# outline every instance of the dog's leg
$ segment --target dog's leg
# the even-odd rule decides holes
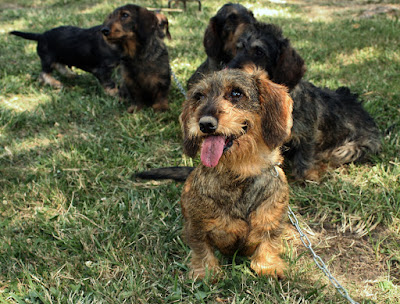
[[[156,111],[165,111],[169,109],[168,100],[168,96],[169,86],[166,86],[160,83],[159,82],[154,90],[156,90],[155,94],[153,95],[154,101],[153,105],[152,103],[152,108]]]
[[[168,100],[167,98],[162,98],[152,105],[152,108],[156,111],[165,111],[169,109]]]
[[[295,178],[300,180],[304,180],[319,181],[319,172],[318,168],[315,163],[316,162],[315,157],[315,144],[312,139],[308,139],[301,138],[298,145],[291,146],[290,149],[294,149],[293,154],[292,163],[293,171]]]
[[[41,72],[39,76],[39,82],[50,85],[51,86],[55,88],[60,88],[62,87],[62,83],[51,76],[51,74],[45,72]]]
[[[104,67],[102,68],[96,69],[92,72],[94,75],[99,81],[107,94],[111,96],[117,96],[119,91],[115,84],[115,83],[112,79],[112,70],[113,69]]]
[[[281,189],[272,196],[270,202],[265,202],[263,206],[254,211],[250,217],[251,221],[250,222],[253,227],[248,237],[248,244],[258,244],[251,256],[251,268],[259,275],[267,275],[280,278],[284,278],[285,263],[279,256],[282,250],[281,238],[285,225],[285,218],[289,196],[288,189]]]
[[[48,43],[45,41],[39,41],[37,47],[37,52],[41,60],[41,63],[42,71],[39,76],[39,82],[45,84],[47,84],[55,88],[60,88],[62,87],[62,83],[51,76],[51,74],[53,70],[56,63],[56,55],[50,51],[48,47]]]
[[[208,274],[212,275],[216,274],[219,270],[219,264],[218,260],[215,255],[213,248],[209,244],[205,242],[201,242],[195,243],[191,242],[190,246],[192,250],[191,255],[191,261],[190,265],[191,269],[189,276],[194,279],[202,279]]]
[[[64,65],[59,63],[55,63],[53,66],[60,74],[68,78],[74,78],[78,75],[75,73],[70,69]]]
[[[270,276],[277,277],[281,279],[284,278],[284,274],[285,264],[281,257],[279,256],[280,252],[280,246],[275,245],[276,241],[271,241],[265,240],[261,242],[254,253],[251,258],[251,263],[250,267],[259,275],[265,275]]]

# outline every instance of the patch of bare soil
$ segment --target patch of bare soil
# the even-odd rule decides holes
[[[287,0],[286,3],[297,5],[305,10],[311,19],[318,19],[331,20],[333,15],[343,14],[346,13],[351,15],[356,18],[370,18],[376,15],[385,15],[390,18],[399,17],[400,15],[400,3],[390,3],[396,1],[384,1],[356,0],[335,0],[331,1],[317,0]]]
[[[392,233],[379,227],[375,229],[372,235],[360,237],[358,234],[349,232],[345,233],[338,232],[338,228],[320,228],[311,230],[308,226],[304,231],[311,241],[312,247],[318,256],[320,256],[332,274],[343,287],[351,290],[354,296],[358,299],[367,299],[375,301],[380,300],[379,295],[382,291],[378,287],[378,282],[383,282],[389,279],[399,283],[400,275],[400,266],[398,261],[392,261],[391,257],[380,252],[380,245],[386,242],[399,242],[400,240],[393,239]],[[296,230],[290,225],[288,235],[298,254],[308,251],[303,245]],[[307,260],[311,260],[312,256],[310,252],[306,252],[304,256]],[[317,276],[320,270],[315,266],[314,268]]]

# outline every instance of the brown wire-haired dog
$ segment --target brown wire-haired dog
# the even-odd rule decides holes
[[[233,255],[236,251],[240,254],[251,257],[251,267],[257,274],[284,277],[285,264],[280,256],[281,250],[281,235],[284,228],[289,196],[289,191],[285,175],[279,166],[282,160],[280,147],[290,134],[292,123],[292,101],[284,87],[270,81],[262,70],[224,70],[210,75],[199,81],[189,92],[180,117],[184,137],[183,149],[188,156],[194,157],[200,149],[202,163],[190,174],[185,183],[181,198],[181,205],[184,218],[184,237],[191,249],[191,275],[195,278],[203,278],[207,271],[216,272],[219,264],[214,252],[215,248],[225,255]]]
[[[328,166],[336,167],[346,163],[364,160],[368,154],[377,153],[381,148],[380,133],[373,119],[357,99],[357,95],[350,92],[349,88],[341,87],[334,91],[324,88],[320,88],[307,81],[301,80],[305,70],[304,61],[291,45],[288,39],[284,38],[281,29],[276,25],[257,22],[248,27],[246,32],[241,35],[237,40],[235,55],[229,64],[227,64],[228,68],[244,68],[248,64],[257,66],[267,71],[271,81],[288,86],[290,95],[294,101],[292,134],[289,142],[285,144],[288,149],[285,153],[285,159],[289,160],[295,177],[299,179],[318,180],[320,176]]]
[[[146,106],[151,107],[155,110],[168,110],[168,96],[171,79],[168,52],[166,46],[160,37],[159,28],[159,22],[155,14],[145,8],[135,5],[130,4],[118,8],[112,12],[103,24],[102,32],[106,41],[112,45],[116,45],[120,47],[122,53],[121,66],[123,84],[120,90],[121,96],[129,99],[132,103],[128,110],[130,112],[141,109]]]
[[[63,26],[51,29],[41,34],[15,31],[9,33],[26,39],[37,41],[37,52],[41,60],[42,72],[40,73],[39,80],[44,83],[57,88],[62,87],[62,83],[53,77],[51,74],[54,68],[63,75],[69,77],[77,76],[68,68],[74,66],[91,73],[98,79],[108,94],[115,95],[118,91],[112,78],[113,71],[119,63],[119,53],[117,49],[109,45],[105,42],[100,31],[102,26],[100,25],[87,29],[71,26]]]
[[[205,32],[203,40],[203,44],[208,58],[202,63],[188,81],[187,86],[189,88],[208,73],[220,70],[233,58],[234,54],[232,52],[236,47],[236,40],[246,29],[248,25],[257,22],[252,12],[243,6],[239,4],[228,3],[221,7],[215,16],[211,18]]]

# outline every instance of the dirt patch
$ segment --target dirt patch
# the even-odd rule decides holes
[[[316,19],[332,20],[334,15],[336,19],[338,15],[349,14],[356,18],[370,18],[379,15],[385,15],[390,18],[395,18],[400,16],[400,4],[389,3],[391,1],[374,1],[374,2],[363,0],[354,1],[352,0],[335,0],[331,1],[317,0],[289,0],[285,3],[296,5],[300,7],[305,11],[306,11],[311,20]]]
[[[339,233],[337,228],[327,228],[321,227],[312,229],[307,226],[304,230],[309,239],[316,254],[320,256],[326,265],[331,273],[343,287],[349,290],[358,299],[379,300],[379,293],[383,292],[379,288],[379,283],[389,280],[399,283],[400,265],[399,261],[391,257],[384,254],[385,243],[397,243],[400,241],[398,237],[393,235],[389,230],[377,227],[371,235],[360,237],[355,233]],[[312,259],[312,255],[307,250],[302,243],[296,230],[290,226],[289,238],[297,251],[297,255],[305,253],[303,257],[308,262]],[[319,269],[315,265],[315,276],[320,276]],[[303,228],[304,223],[300,224]]]

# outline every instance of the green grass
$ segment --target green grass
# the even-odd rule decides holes
[[[182,152],[178,118],[183,97],[173,82],[170,97],[171,111],[155,114],[150,108],[131,116],[119,101],[106,95],[92,75],[79,71],[79,79],[63,81],[66,87],[58,91],[38,83],[40,65],[35,43],[6,34],[12,30],[40,32],[64,24],[88,27],[101,23],[107,14],[125,1],[7,0],[0,3],[0,303],[346,303],[315,265],[310,255],[298,241],[287,240],[285,258],[289,266],[287,278],[281,282],[255,276],[250,270],[248,260],[236,256],[233,260],[224,258],[223,277],[216,283],[191,281],[187,276],[189,249],[181,240],[182,219],[179,202],[182,185],[174,182],[139,182],[131,178],[133,173],[147,168],[192,163]],[[399,21],[397,16],[376,15],[368,20],[358,18],[363,5],[377,5],[379,1],[359,1],[354,2],[336,1],[328,6],[317,0],[323,11],[340,8],[340,13],[316,14],[315,6],[257,1],[240,2],[252,9],[260,20],[278,24],[308,64],[306,78],[317,85],[335,88],[344,84],[359,94],[382,132],[383,150],[369,163],[348,165],[328,173],[320,184],[291,184],[291,204],[310,237],[317,252],[352,296],[361,303],[396,303],[400,301],[400,93]],[[196,3],[189,2],[186,13],[167,13],[173,40],[167,41],[172,68],[183,85],[205,57],[201,39],[209,19],[225,1],[203,1],[203,12],[198,12]],[[166,6],[167,1],[134,1],[150,7]],[[394,4],[394,0],[380,3]]]

